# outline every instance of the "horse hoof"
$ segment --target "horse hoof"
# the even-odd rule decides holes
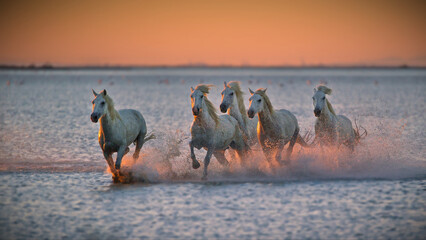
[[[193,169],[198,169],[200,167],[200,163],[196,161],[193,161],[192,165]]]
[[[287,166],[287,168],[290,164],[290,160],[282,160],[284,161],[280,161],[279,164],[282,166]]]
[[[116,175],[112,177],[114,183],[119,183],[120,182],[119,177],[120,176]]]

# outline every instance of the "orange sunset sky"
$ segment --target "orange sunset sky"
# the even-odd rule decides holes
[[[77,1],[0,1],[0,64],[40,64],[49,63],[55,65],[167,65],[197,64],[220,65],[303,65],[382,65],[397,66],[403,64],[426,67],[426,6],[425,1],[283,1],[179,1]]]

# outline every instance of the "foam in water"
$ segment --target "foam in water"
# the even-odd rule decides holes
[[[222,167],[213,156],[210,162],[208,180],[213,181],[270,181],[324,179],[369,179],[373,178],[386,179],[394,179],[424,177],[425,162],[404,158],[403,152],[410,148],[400,137],[404,128],[404,124],[400,126],[392,126],[388,124],[379,123],[376,128],[369,131],[369,135],[358,144],[352,154],[345,146],[337,147],[328,147],[302,148],[297,143],[294,149],[289,166],[280,166],[274,163],[268,164],[265,159],[263,153],[259,147],[253,148],[251,154],[241,165],[231,152],[227,151],[226,156],[230,164],[229,168]],[[128,177],[123,182],[135,181],[154,182],[187,181],[197,181],[201,179],[203,166],[198,169],[192,169],[188,144],[190,137],[185,135],[181,130],[159,133],[158,139],[154,140],[143,149],[141,157],[135,162],[130,155],[124,156],[122,172]],[[196,150],[196,156],[202,165],[206,150]]]

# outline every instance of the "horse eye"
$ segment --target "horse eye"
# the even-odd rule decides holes
[[[259,99],[258,101],[260,104],[261,100],[261,99]]]
[[[232,96],[234,93],[232,91],[230,95]]]
[[[106,102],[101,102],[101,105],[104,105],[105,103]]]
[[[203,98],[203,95],[201,95],[201,98]]]
[[[325,98],[326,97],[321,98],[324,100]]]

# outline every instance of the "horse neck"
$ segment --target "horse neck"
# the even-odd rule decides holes
[[[235,118],[238,122],[241,127],[245,130],[247,130],[247,128],[248,118],[246,114],[243,115],[240,111],[237,99],[235,99],[232,104],[230,108],[228,110],[228,114]]]
[[[115,115],[114,119],[109,111],[107,111],[107,113],[99,119],[100,123],[101,131],[102,131],[107,135],[112,131],[114,127],[113,127],[119,120],[120,119],[118,114],[119,114],[114,108],[113,111],[115,111]]]
[[[200,126],[201,126],[204,128],[215,127],[216,125],[216,124],[213,118],[209,114],[207,105],[203,102],[203,104],[201,114],[197,115],[194,115],[194,122]]]
[[[319,118],[318,118],[320,122],[327,123],[332,121],[335,116],[336,115],[332,114],[328,107],[328,106],[327,102],[324,102],[324,106],[322,112],[321,110],[321,114]]]
[[[274,125],[274,117],[275,113],[271,113],[266,105],[265,106],[263,111],[258,113],[259,121],[259,122],[263,128],[268,127],[270,127]]]

